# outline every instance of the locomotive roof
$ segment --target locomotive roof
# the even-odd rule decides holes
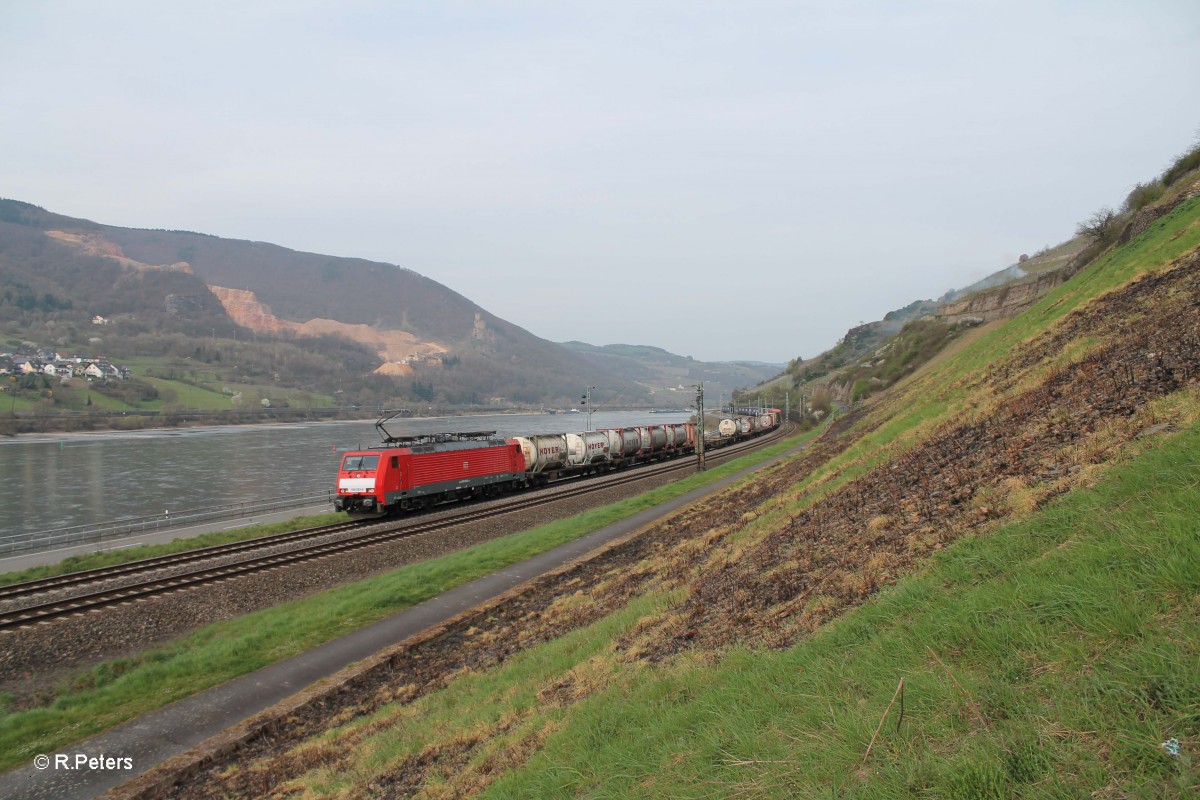
[[[389,448],[409,448],[416,452],[434,452],[475,449],[505,444],[505,440],[495,437],[496,431],[451,432],[419,434],[408,436],[386,436],[382,446]]]

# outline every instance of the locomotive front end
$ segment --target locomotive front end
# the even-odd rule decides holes
[[[379,470],[382,454],[378,452],[352,452],[345,455],[339,470],[337,486],[337,494],[333,502],[335,511],[344,511],[354,515],[378,515],[384,513],[385,507],[380,497]]]

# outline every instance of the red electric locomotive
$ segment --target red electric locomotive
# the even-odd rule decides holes
[[[394,415],[375,423],[384,444],[379,448],[345,453],[338,474],[334,509],[355,516],[379,516],[465,498],[495,495],[499,492],[546,484],[549,480],[613,470],[636,464],[695,453],[697,432],[694,423],[674,423],[574,433],[538,434],[505,440],[494,437],[495,431],[429,434],[399,437],[391,436],[384,426]]]
[[[489,496],[526,485],[526,466],[519,442],[494,438],[494,431],[400,437],[384,436],[384,446],[378,449],[348,452],[344,455],[339,472],[334,509],[355,515],[381,515],[477,496]]]

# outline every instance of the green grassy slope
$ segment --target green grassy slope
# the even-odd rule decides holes
[[[695,656],[632,676],[614,675],[607,687],[565,715],[541,752],[491,788],[488,797],[943,797],[947,798],[1066,797],[1187,797],[1200,790],[1196,759],[1200,757],[1200,540],[1195,533],[1200,514],[1200,428],[1192,427],[1165,446],[1145,453],[1111,474],[1094,490],[1080,491],[1021,523],[961,543],[938,556],[929,567],[783,653],[735,649],[714,664]],[[593,641],[577,648],[577,669],[605,647]],[[886,711],[903,679],[905,698]],[[534,663],[554,663],[550,653],[529,655]],[[1171,738],[1182,742],[1179,756],[1169,753]],[[612,636],[599,624],[587,637]]]
[[[1200,390],[1196,378],[1197,271],[1200,267],[1200,196],[1164,215],[1128,245],[1110,251],[1019,318],[971,331],[922,369],[878,398],[819,466],[797,464],[773,474],[781,489],[723,519],[713,509],[691,539],[675,547],[655,546],[635,570],[608,574],[540,612],[542,620],[587,605],[622,580],[651,576],[621,609],[491,667],[463,670],[417,700],[400,700],[233,770],[280,774],[286,789],[300,797],[370,795],[371,787],[401,785],[418,796],[576,797],[1187,797],[1195,794],[1200,741],[1200,543]]]

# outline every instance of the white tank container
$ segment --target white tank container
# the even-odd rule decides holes
[[[718,426],[718,431],[721,436],[729,437],[735,435],[738,431],[738,426],[736,421],[732,419],[722,419]]]
[[[537,434],[526,437],[514,437],[520,445],[525,459],[527,474],[537,474],[549,470],[560,469],[567,465],[568,453],[567,434]]]
[[[596,431],[581,433],[570,433],[566,434],[568,457],[568,466],[579,466],[609,461],[610,446],[608,436],[604,433]]]
[[[687,425],[682,423],[665,425],[668,435],[668,447],[673,449],[686,447],[688,443],[688,434]]]
[[[640,428],[640,432],[642,437],[642,454],[655,453],[661,452],[666,447],[667,441],[667,432],[662,424],[657,426],[648,426]]]
[[[610,450],[610,457],[614,459],[626,458],[635,455],[640,451],[642,444],[639,428],[614,428],[603,431],[609,436]]]

